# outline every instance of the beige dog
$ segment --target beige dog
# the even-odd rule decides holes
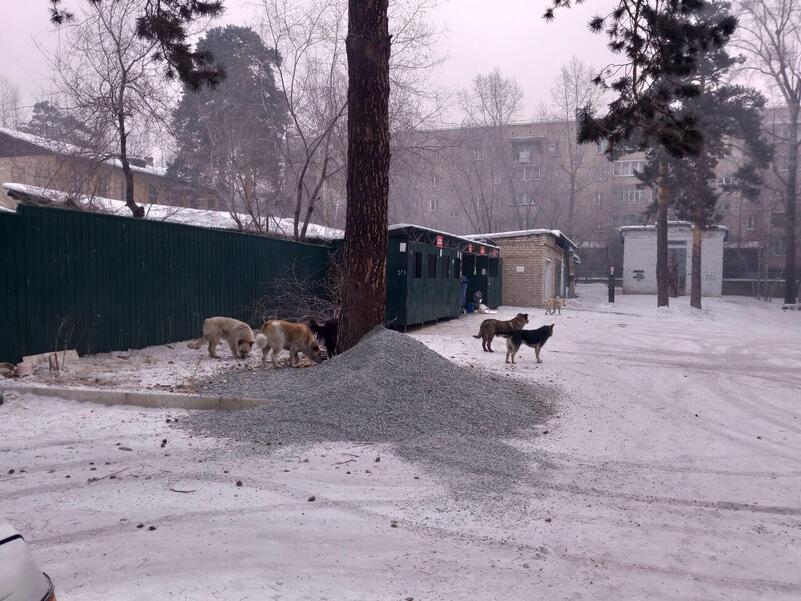
[[[553,314],[557,312],[561,316],[561,308],[566,306],[566,302],[561,296],[557,296],[553,298],[545,299],[544,306],[546,310],[546,314]]]
[[[210,317],[203,322],[201,337],[188,344],[189,348],[198,349],[207,340],[209,356],[217,359],[216,348],[221,340],[226,340],[234,357],[245,359],[250,352],[254,343],[254,335],[252,329],[245,323],[232,318],[222,317]]]
[[[316,363],[321,363],[320,348],[314,335],[306,324],[298,323],[293,323],[277,320],[272,320],[264,323],[261,329],[261,333],[256,336],[255,345],[263,350],[262,363],[266,363],[267,349],[272,350],[271,359],[273,368],[278,367],[277,358],[282,350],[288,350],[290,354],[290,360],[293,367],[298,365],[299,359],[297,353],[301,352]]]

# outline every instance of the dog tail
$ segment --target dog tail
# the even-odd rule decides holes
[[[267,338],[264,334],[260,333],[255,336],[255,346],[263,350],[268,344]]]
[[[201,336],[201,337],[195,340],[188,343],[187,346],[192,349],[196,349],[195,350],[199,349],[202,344],[205,338]]]

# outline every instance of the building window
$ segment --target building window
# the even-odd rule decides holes
[[[597,192],[596,191],[594,200],[595,206],[600,207],[603,203],[603,199],[602,194],[601,192]]]
[[[518,206],[532,206],[535,204],[534,197],[533,193],[529,192],[516,192],[514,204]]]
[[[634,203],[639,202],[650,202],[652,199],[652,189],[635,186],[630,186],[618,189],[618,199],[622,202]]]
[[[721,186],[725,186],[732,185],[734,182],[734,178],[730,176],[722,176],[724,177],[717,178],[717,184]]]
[[[413,277],[417,279],[422,277],[422,252],[413,252],[414,260],[414,266]]]
[[[605,140],[601,140],[596,143],[596,149],[598,154],[604,154],[606,151],[608,147],[608,142]]]
[[[518,179],[522,181],[530,181],[537,180],[541,179],[541,166],[525,166],[518,169]]]
[[[433,254],[428,254],[428,278],[437,278],[437,255]]]
[[[771,211],[771,218],[770,222],[772,227],[783,227],[785,223],[785,211]]]
[[[780,257],[785,255],[785,250],[784,239],[777,239],[775,240],[769,240],[768,245],[769,255]]]
[[[428,203],[429,207],[429,211],[436,212],[440,210],[439,202],[439,198],[431,198]]]
[[[493,175],[493,183],[496,185],[500,185],[502,182],[502,174],[499,172],[495,172]]]
[[[530,163],[532,156],[532,146],[528,144],[520,144],[515,146],[516,156],[516,162],[521,163]]]
[[[755,229],[756,225],[756,221],[754,216],[750,216],[747,218],[746,229],[750,231],[751,231]]]
[[[485,160],[485,150],[482,148],[478,148],[474,149],[474,159],[478,161],[482,161]]]
[[[642,216],[638,214],[628,214],[623,217],[623,225],[627,226],[642,225]]]
[[[639,160],[625,160],[623,161],[615,161],[613,165],[613,175],[617,177],[622,177],[635,176],[637,172],[643,172],[647,161]]]
[[[560,147],[558,142],[551,142],[549,145],[549,154],[552,156],[560,156]]]
[[[435,187],[438,185],[438,181],[437,174],[433,172],[430,176],[429,183],[431,187]]]

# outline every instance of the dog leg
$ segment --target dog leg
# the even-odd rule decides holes
[[[207,338],[208,342],[208,349],[210,357],[214,358],[218,358],[216,353],[216,349],[219,339],[212,337]]]
[[[490,337],[488,340],[487,344],[487,348],[488,352],[494,352],[492,348],[491,349],[491,345],[494,339],[494,337]]]
[[[230,349],[233,356],[238,359],[239,358],[239,354],[235,343],[233,339],[228,337],[227,341]]]
[[[272,367],[274,368],[278,368],[279,366],[277,359],[278,355],[281,352],[275,348],[272,349],[271,357]]]
[[[536,356],[536,359],[537,363],[542,363],[542,361],[540,358],[540,351],[541,347],[542,346],[538,345],[534,347]]]

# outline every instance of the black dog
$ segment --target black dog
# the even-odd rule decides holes
[[[536,358],[538,363],[542,362],[540,358],[540,351],[549,338],[553,335],[553,330],[555,323],[531,330],[520,330],[512,332],[498,334],[507,338],[507,344],[506,363],[510,363],[510,355],[511,357],[511,363],[515,365],[515,356],[522,344],[535,349]]]
[[[337,347],[338,325],[338,318],[331,318],[320,324],[315,320],[310,320],[306,323],[320,341],[321,340],[326,348],[329,358],[335,356],[338,352]]]

